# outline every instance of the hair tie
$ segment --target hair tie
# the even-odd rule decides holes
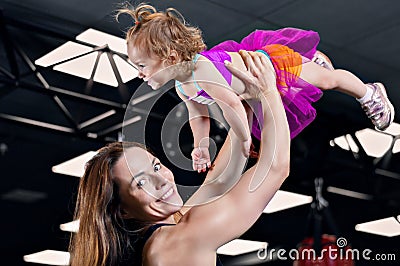
[[[135,21],[135,25],[139,25],[141,23],[139,21]]]

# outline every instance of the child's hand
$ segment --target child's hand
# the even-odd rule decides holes
[[[251,147],[252,141],[251,137],[249,138],[245,141],[242,142],[241,145],[242,152],[245,157],[249,157],[250,153],[250,149]]]
[[[211,164],[209,151],[208,147],[198,147],[194,148],[191,154],[193,163],[193,169],[198,171],[198,173],[203,172],[205,172],[207,168],[211,167]]]

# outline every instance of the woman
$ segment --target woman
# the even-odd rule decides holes
[[[214,185],[200,188],[188,202],[191,208],[183,208],[182,201],[177,192],[172,172],[160,163],[158,159],[137,144],[127,144],[115,143],[103,148],[87,165],[85,173],[80,182],[75,217],[80,220],[80,228],[78,233],[72,237],[70,248],[72,265],[202,265],[216,265],[216,249],[241,235],[253,225],[289,173],[290,134],[282,102],[276,86],[272,64],[262,52],[240,52],[248,70],[243,73],[227,62],[227,68],[245,83],[247,88],[254,96],[258,96],[262,104],[264,119],[259,158],[256,164],[240,176],[247,158],[241,153],[240,140],[231,130],[228,137],[220,151],[213,168],[208,172],[205,182]],[[204,195],[215,199],[204,203]]]

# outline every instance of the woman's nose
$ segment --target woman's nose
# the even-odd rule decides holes
[[[157,190],[159,190],[163,188],[163,186],[167,185],[168,184],[168,180],[161,175],[157,174],[156,173],[157,177],[155,178],[156,182],[155,186]]]

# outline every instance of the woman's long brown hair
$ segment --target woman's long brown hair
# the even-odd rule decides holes
[[[136,143],[124,143],[116,142],[108,145],[99,150],[97,154],[87,163],[84,175],[80,180],[75,211],[74,219],[80,221],[79,231],[72,235],[69,249],[71,256],[71,265],[82,266],[113,265],[118,265],[118,261],[124,254],[129,245],[128,231],[125,227],[121,212],[119,194],[118,188],[112,177],[112,170],[115,164],[123,154],[123,149],[130,147],[139,147],[144,148],[143,145]]]

